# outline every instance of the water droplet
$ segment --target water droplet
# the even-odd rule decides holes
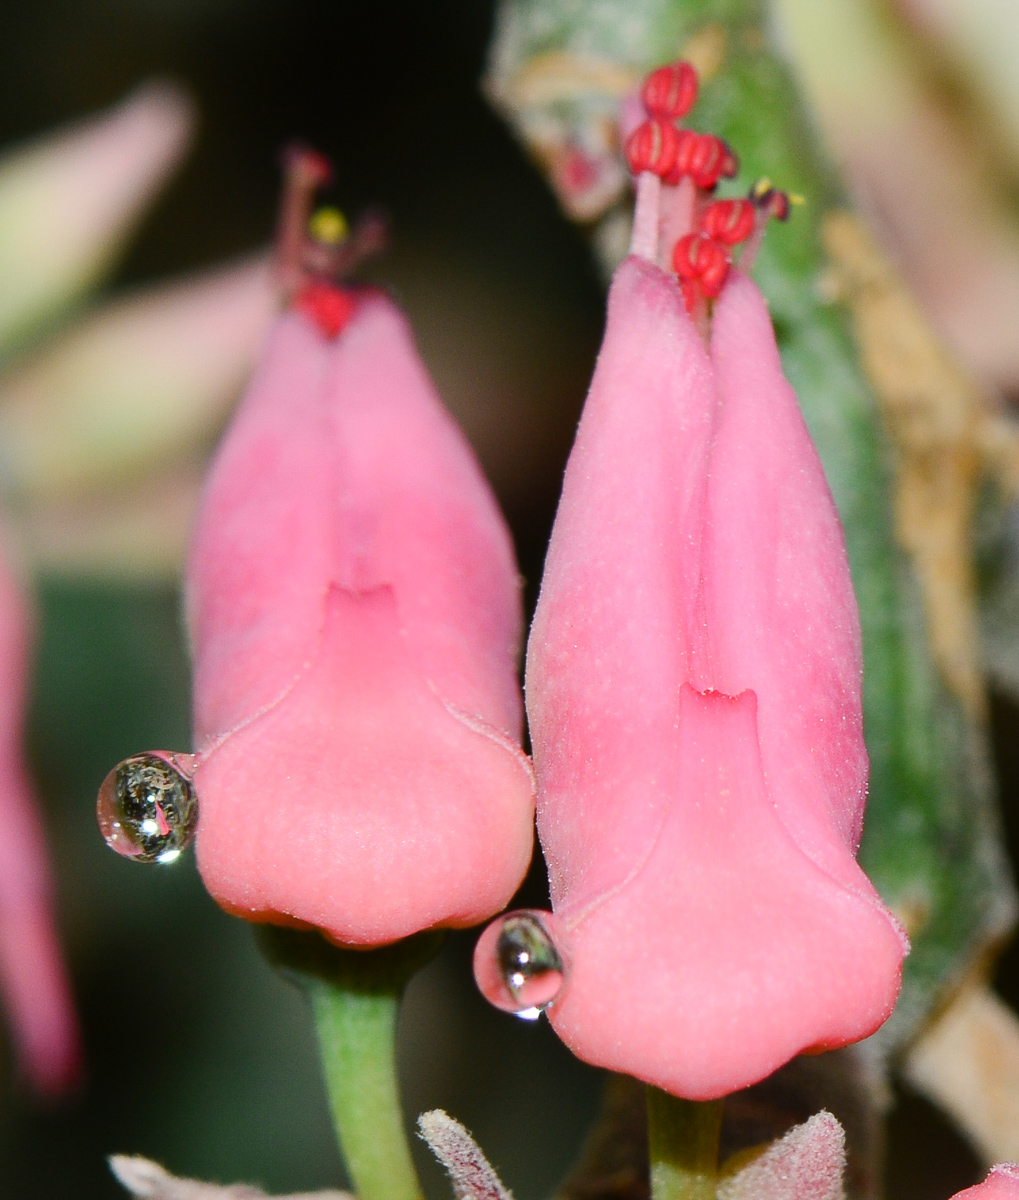
[[[519,910],[504,915],[490,924],[479,938],[474,957],[474,974],[480,990],[494,1006],[528,1020],[534,1020],[560,995],[566,980],[567,969],[563,955],[553,935],[557,922],[552,914],[536,910]]]
[[[163,752],[149,752],[127,758],[109,773],[100,787],[97,804],[97,819],[106,844],[123,856],[145,863],[168,863],[174,861],[193,839],[198,819],[197,794],[184,766],[192,761],[190,755],[176,755]]]

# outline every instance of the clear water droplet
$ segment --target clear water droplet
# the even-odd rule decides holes
[[[494,1006],[528,1020],[535,1020],[561,993],[566,980],[567,968],[563,954],[555,938],[557,921],[552,914],[536,910],[519,910],[504,915],[490,924],[479,938],[474,957],[474,974],[480,990]]]
[[[148,752],[125,759],[108,774],[100,787],[97,803],[97,819],[106,844],[121,855],[143,863],[171,863],[193,840],[198,820],[198,805],[196,792],[185,767],[192,760],[190,755],[176,755],[163,752]]]

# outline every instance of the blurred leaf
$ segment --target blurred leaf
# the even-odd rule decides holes
[[[211,442],[256,361],[276,304],[263,258],[120,297],[52,340],[0,382],[0,443],[4,448],[5,484],[22,500],[53,501],[93,488],[139,480]]]
[[[7,357],[40,325],[51,320],[97,282],[127,240],[146,205],[178,163],[190,139],[193,117],[189,98],[173,85],[157,83],[144,86],[114,108],[8,152],[0,162],[0,359]]]

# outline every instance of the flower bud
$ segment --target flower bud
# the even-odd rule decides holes
[[[257,921],[316,926],[336,942],[365,946],[388,943],[430,926],[470,926],[502,908],[519,884],[531,855],[533,798],[529,765],[519,746],[522,714],[516,668],[521,622],[519,583],[510,537],[472,452],[434,391],[402,317],[383,295],[342,290],[349,302],[348,323],[335,337],[324,325],[321,303],[309,315],[301,298],[273,329],[262,365],[216,456],[204,493],[187,574],[187,610],[193,650],[199,869],[210,892],[226,910]]]
[[[687,314],[678,281],[641,257],[629,258],[612,286],[605,339],[567,470],[528,649],[526,691],[539,789],[537,825],[549,867],[557,954],[569,967],[565,984],[547,1010],[552,1026],[579,1057],[691,1099],[711,1099],[759,1081],[799,1052],[842,1046],[871,1034],[889,1016],[898,991],[906,939],[855,860],[866,797],[867,760],[862,727],[860,630],[841,528],[824,473],[781,365],[764,299],[748,278],[731,271],[712,310],[707,347]]]

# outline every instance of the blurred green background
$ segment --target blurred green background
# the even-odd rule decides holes
[[[603,295],[586,247],[477,90],[493,13],[489,0],[354,5],[343,0],[8,0],[0,9],[0,142],[10,142],[113,102],[147,76],[168,75],[187,84],[199,104],[201,123],[196,150],[151,213],[113,284],[137,283],[196,268],[265,244],[274,223],[279,147],[298,136],[330,154],[338,167],[332,200],[353,213],[370,202],[389,209],[395,232],[392,249],[373,272],[405,304],[439,388],[473,440],[510,518],[532,604],[563,466],[600,335]],[[94,792],[108,768],[130,752],[188,746],[187,672],[175,588],[168,583],[51,576],[38,581],[39,638],[30,743],[57,864],[64,927],[85,1029],[89,1076],[81,1097],[55,1110],[35,1108],[11,1077],[6,1046],[0,1047],[0,1195],[27,1200],[118,1195],[102,1159],[110,1152],[144,1153],[179,1174],[291,1192],[342,1182],[303,1000],[261,964],[247,926],[222,914],[203,892],[190,856],[171,869],[144,869],[118,859],[102,846],[93,818]],[[598,1102],[599,1074],[572,1059],[544,1023],[522,1023],[488,1008],[475,993],[469,969],[474,934],[451,935],[443,953],[411,986],[403,1017],[403,1072],[409,1113],[443,1105],[472,1129],[520,1200],[546,1196],[571,1161]],[[976,1179],[977,1164],[943,1119],[916,1097],[903,1096],[891,1120],[889,1187],[893,1200],[939,1200]],[[1019,777],[1016,714],[997,701],[994,728],[1005,795],[1015,798]],[[1019,954],[1002,960],[1000,987],[1019,1002]],[[540,863],[523,888],[523,903],[544,902]],[[427,1188],[438,1197],[445,1185],[422,1151]],[[1006,805],[1006,820],[1019,843],[1019,822]]]

